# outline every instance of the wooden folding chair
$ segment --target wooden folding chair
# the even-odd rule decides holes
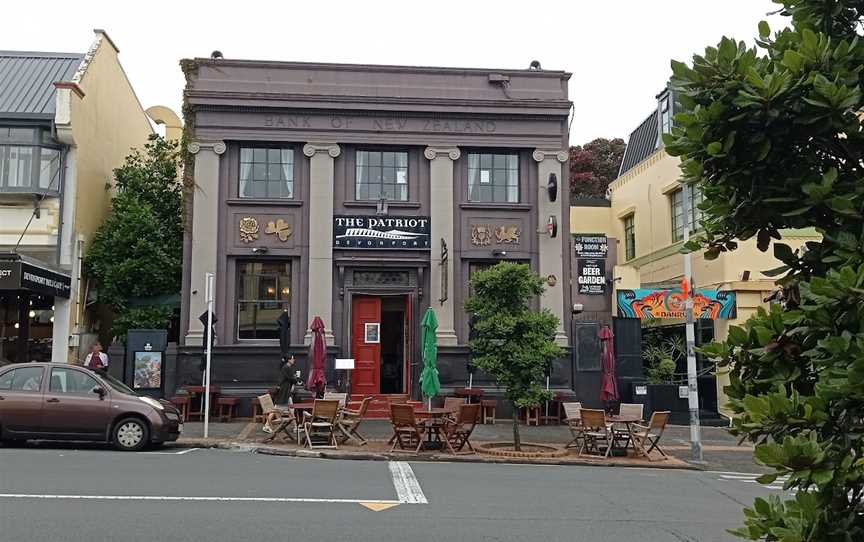
[[[576,456],[581,455],[582,451],[586,449],[595,453],[600,454],[600,449],[599,444],[604,443],[606,448],[604,458],[608,457],[611,451],[614,439],[611,424],[607,423],[604,410],[586,409],[582,408],[580,413],[583,427],[583,440]]]
[[[455,419],[459,411],[461,405],[466,404],[466,399],[457,397],[444,397],[444,403],[443,408],[450,412],[447,416]]]
[[[391,452],[395,451],[397,446],[402,450],[411,449],[416,439],[415,453],[419,452],[423,446],[423,441],[425,430],[425,426],[418,424],[414,412],[413,406],[406,404],[390,404],[391,416],[391,421],[394,432],[392,443]]]
[[[655,449],[662,455],[664,460],[668,459],[668,455],[659,446],[659,442],[667,426],[670,415],[670,411],[658,411],[653,413],[648,425],[644,426],[637,424],[633,424],[634,429],[632,439],[637,455],[643,456],[651,461],[650,453]]]
[[[581,402],[566,402],[562,404],[565,412],[565,421],[570,431],[573,438],[564,448],[578,447],[584,438],[584,429],[581,418]]]
[[[271,423],[272,432],[265,442],[273,441],[278,435],[282,434],[290,440],[296,440],[297,426],[297,422],[292,409],[285,409],[276,407],[270,395],[266,394],[257,397],[261,406],[264,418],[267,419],[271,413],[275,413],[276,417]]]
[[[337,439],[341,445],[349,439],[355,439],[361,446],[367,444],[367,440],[358,433],[358,429],[361,424],[364,417],[373,398],[372,396],[366,396],[362,401],[358,410],[354,410],[342,409],[336,424],[338,432]]]
[[[643,417],[644,404],[639,404],[621,403],[619,406],[619,414],[621,417],[632,418],[637,418],[641,421]],[[628,430],[627,424],[618,422],[613,424],[614,437],[617,442],[624,442],[625,449],[631,440],[630,432]]]
[[[338,400],[340,408],[345,408],[347,400],[347,393],[325,392],[324,395],[323,400]]]
[[[470,441],[470,437],[477,423],[480,414],[481,406],[478,402],[474,404],[461,404],[457,416],[455,420],[445,417],[443,420],[443,425],[441,429],[444,439],[445,444],[452,454],[460,453],[466,444],[471,452],[468,453],[475,453]]]
[[[310,448],[338,448],[338,444],[336,439],[335,428],[336,419],[339,412],[339,400],[315,400],[313,405],[312,414],[304,413],[303,423],[300,430],[305,434],[306,445]],[[328,444],[319,445],[315,443],[316,438],[321,439]]]

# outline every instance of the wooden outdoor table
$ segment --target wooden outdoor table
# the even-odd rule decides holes
[[[444,408],[433,408],[429,409],[423,409],[415,411],[416,416],[423,418],[428,418],[426,423],[427,433],[427,440],[423,448],[426,449],[438,449],[442,448],[441,435],[441,428],[443,424],[443,418],[452,413],[452,411]]]
[[[483,390],[479,388],[458,388],[454,390],[454,394],[458,397],[465,397],[469,404],[474,402],[474,400],[481,398],[484,394]]]
[[[607,422],[625,425],[627,434],[627,439],[623,447],[624,448],[618,447],[618,449],[623,450],[625,455],[629,444],[633,442],[633,434],[632,425],[643,421],[640,416],[626,415],[608,415],[606,418]],[[613,438],[613,443],[616,441]]]
[[[187,385],[182,387],[187,393],[190,399],[190,403],[188,416],[190,419],[195,416],[199,417],[203,419],[205,394],[205,386],[201,385]],[[211,407],[214,407],[217,398],[219,394],[219,390],[218,386],[211,385],[209,389],[210,391],[210,395]],[[198,410],[193,410],[193,401],[200,396]]]

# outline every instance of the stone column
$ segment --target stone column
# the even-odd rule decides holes
[[[430,245],[431,249],[430,260],[430,305],[436,313],[438,328],[436,333],[437,343],[442,346],[455,346],[458,342],[454,322],[454,268],[452,252],[454,245],[454,163],[462,155],[457,147],[427,147],[424,152],[425,157],[430,160],[430,202],[431,234]],[[442,239],[451,253],[445,265],[442,265]],[[442,280],[446,280],[446,288],[442,288]]]
[[[189,152],[195,155],[195,188],[193,196],[191,256],[189,260],[190,283],[188,304],[189,310],[189,324],[185,339],[185,345],[203,346],[205,331],[198,317],[207,310],[206,289],[206,273],[216,273],[217,265],[217,245],[219,194],[219,176],[221,155],[226,151],[226,144],[221,141],[194,141],[189,146]]]
[[[339,144],[327,142],[310,142],[303,146],[303,152],[310,160],[309,216],[314,225],[309,227],[309,261],[308,316],[307,327],[315,316],[321,317],[326,327],[325,338],[328,345],[335,344],[332,331],[333,255],[334,159],[341,155]],[[311,332],[308,328],[303,341],[307,344],[311,342]]]
[[[536,149],[532,156],[538,164],[538,230],[543,231],[539,235],[538,249],[539,255],[539,274],[545,278],[553,279],[554,285],[546,284],[546,289],[540,300],[541,308],[549,309],[559,320],[555,338],[556,344],[567,346],[567,336],[563,329],[564,315],[564,289],[569,287],[569,277],[563,277],[564,242],[562,238],[570,233],[562,230],[561,226],[564,222],[562,214],[564,208],[562,201],[568,197],[567,180],[563,175],[562,166],[568,159],[568,150],[546,150]],[[558,195],[556,202],[550,202],[546,188],[551,172],[556,174],[558,181]],[[546,233],[549,216],[555,216],[559,227],[556,238],[552,238]]]

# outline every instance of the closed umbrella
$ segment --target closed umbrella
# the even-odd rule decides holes
[[[619,397],[617,385],[613,339],[614,335],[610,327],[606,325],[601,328],[599,335],[602,352],[601,357],[602,375],[600,397],[601,401],[608,402],[617,401]]]
[[[310,346],[309,357],[311,368],[307,379],[306,388],[310,391],[314,392],[319,399],[323,395],[326,385],[325,367],[326,349],[324,337],[325,329],[324,323],[319,316],[315,316],[311,324],[310,328],[312,332],[312,341]]]
[[[428,398],[428,403],[430,410],[432,397],[436,396],[440,390],[439,372],[436,365],[437,361],[437,347],[436,332],[438,324],[437,319],[433,310],[430,307],[426,312],[421,323],[421,334],[422,356],[424,366],[420,376],[422,394]]]

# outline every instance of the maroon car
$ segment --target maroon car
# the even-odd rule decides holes
[[[0,440],[5,445],[20,443],[29,439],[89,441],[110,442],[120,450],[132,451],[139,450],[150,444],[159,444],[177,439],[183,429],[178,410],[166,401],[143,396],[106,373],[68,364],[46,363],[25,363],[0,366]]]

